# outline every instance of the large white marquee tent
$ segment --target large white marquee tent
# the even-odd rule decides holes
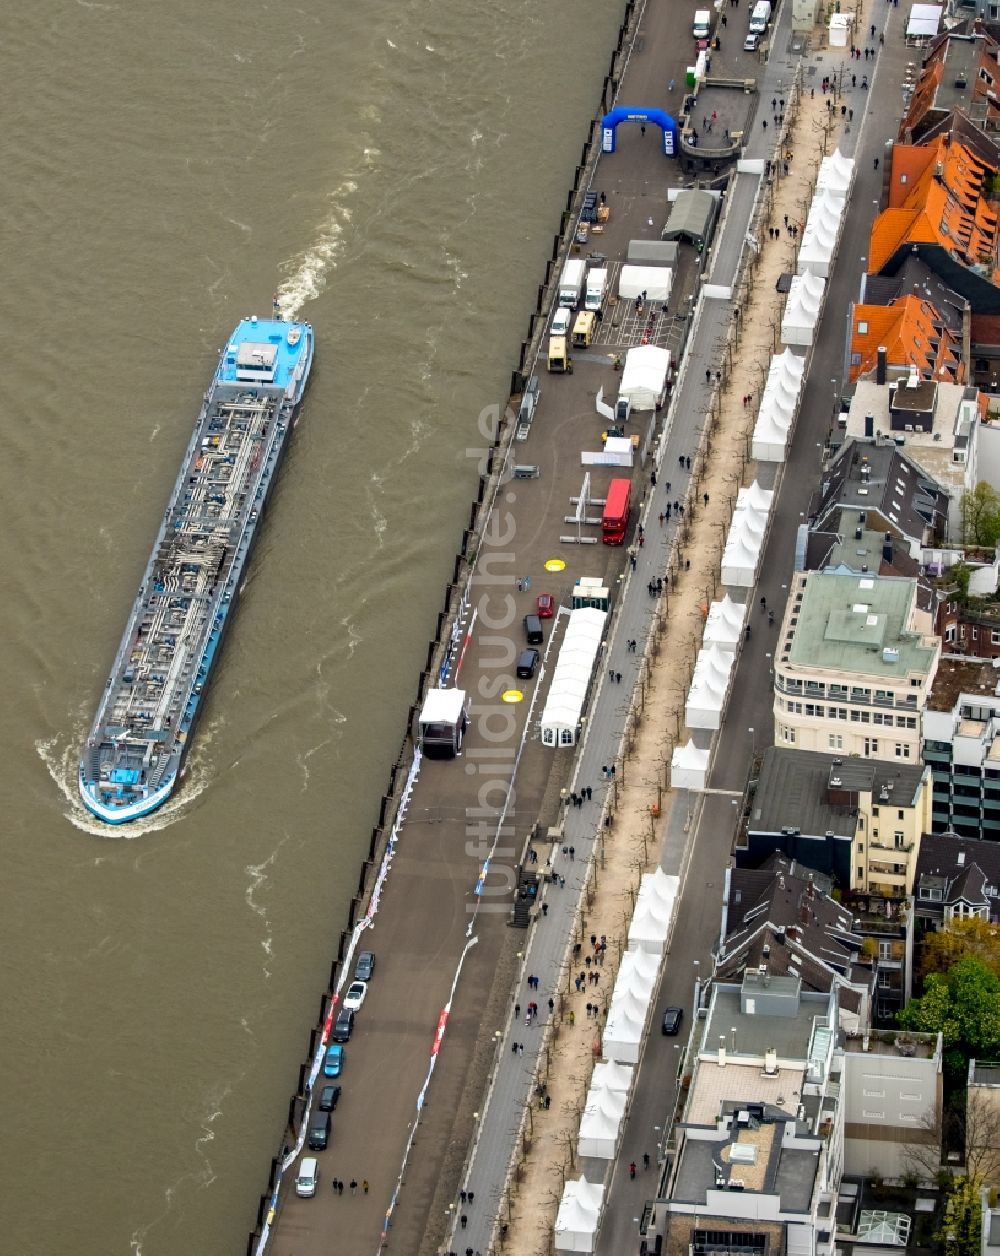
[[[582,1174],[579,1179],[566,1181],[554,1228],[554,1246],[558,1251],[593,1253],[603,1202],[604,1186],[598,1183],[590,1183]]]
[[[755,583],[773,497],[773,491],[762,489],[755,480],[749,487],[740,490],[721,563],[721,576],[724,584],[737,587],[752,587]]]
[[[542,743],[549,746],[570,746],[575,744],[586,694],[603,634],[606,612],[587,607],[571,611],[541,719]]]

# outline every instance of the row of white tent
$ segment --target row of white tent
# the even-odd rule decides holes
[[[807,269],[792,278],[781,322],[781,340],[785,345],[807,347],[812,345],[822,309],[826,280]]]
[[[603,635],[606,613],[595,608],[585,607],[570,611],[569,621],[561,646],[541,719],[541,736],[543,744],[549,746],[570,746],[575,744],[585,700]]]
[[[782,353],[772,356],[752,438],[752,455],[755,460],[767,462],[784,462],[798,408],[804,380],[806,358],[786,348]]]
[[[774,496],[774,491],[762,489],[755,480],[749,487],[740,490],[730,525],[721,565],[722,582],[728,586],[752,588],[755,583]]]
[[[679,877],[658,870],[642,877],[628,942],[614,985],[603,1037],[604,1059],[595,1066],[580,1123],[578,1138],[578,1156],[610,1160],[616,1156],[632,1089],[641,1041],[657,986],[661,964],[669,940],[679,888]],[[581,1177],[565,1185],[554,1228],[554,1247],[561,1252],[593,1252],[604,1199],[604,1187]]]
[[[816,186],[799,249],[797,270],[800,275],[808,271],[824,279],[828,278],[842,227],[847,199],[854,178],[854,162],[837,152],[823,161],[818,173]]]
[[[717,730],[721,727],[722,714],[727,704],[730,687],[735,667],[735,652],[713,645],[703,646],[697,656],[685,707],[685,721],[688,727]]]
[[[748,604],[734,601],[727,593],[723,599],[710,604],[703,636],[703,647],[714,647],[731,653],[735,651],[740,639],[743,634],[748,611]]]
[[[671,781],[673,788],[701,791],[706,788],[710,754],[710,750],[697,747],[692,738],[687,743],[674,748],[671,759]]]

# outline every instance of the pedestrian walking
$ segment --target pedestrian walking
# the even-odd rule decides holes
[[[620,672],[616,672],[616,683],[620,684],[622,680],[622,675]]]
[[[524,1048],[524,1044],[519,1042],[518,1047],[518,1055],[523,1057]]]
[[[592,787],[586,786],[586,792],[587,800],[590,801],[592,800]],[[635,645],[635,642],[633,642],[633,649]]]
[[[334,1177],[331,1182],[332,1192],[337,1195],[338,1187],[338,1180]]]
[[[656,472],[654,469],[651,473],[651,484],[654,488],[657,483],[657,477]]]
[[[591,1017],[592,1011],[592,1002],[587,1002],[585,1006],[586,1015],[588,1019]]]
[[[879,159],[876,155],[873,162],[873,167],[876,172],[879,168]]]
[[[641,136],[644,137],[646,132],[645,124],[641,124],[640,130],[641,132]]]
[[[634,1161],[632,1161],[629,1166],[629,1174],[631,1179],[634,1179],[636,1175],[636,1165]]]
[[[561,875],[559,877],[559,882],[560,888],[565,888],[565,877]]]
[[[343,1180],[338,1180],[338,1196],[342,1197],[345,1188],[345,1184]]]
[[[675,78],[670,78],[668,85],[668,92],[673,92],[675,88]]]
[[[710,500],[710,496],[708,492],[703,493],[703,503],[706,507],[708,505]]]
[[[548,903],[542,902],[541,909],[543,917],[547,917],[548,911]]]
[[[474,1191],[469,1190],[468,1195],[468,1201],[470,1206],[474,1203],[475,1195]]]
[[[350,1185],[352,1196],[355,1196],[356,1194],[358,1184],[356,1179],[352,1178]]]
[[[692,461],[689,455],[685,460],[686,464],[686,468],[689,472],[691,469],[691,463]],[[721,380],[721,372],[717,374],[717,380]]]
[[[649,1153],[643,1153],[643,1164],[644,1170],[648,1170],[650,1166],[651,1159]]]
[[[554,1000],[551,996],[548,1000],[548,1009],[551,1015],[554,1010],[555,1005]]]
[[[856,74],[852,74],[851,78],[852,82],[852,88],[856,88],[857,84],[857,78]]]
[[[572,845],[570,845],[569,850],[569,857],[571,861],[575,861],[575,847]]]
[[[460,1223],[463,1230],[467,1228],[468,1220],[467,1215],[463,1213],[460,1218]]]
[[[516,1018],[520,1016],[521,1007],[519,1002],[515,1002],[514,1009],[515,1016]],[[464,1198],[463,1196],[462,1202],[464,1202]]]

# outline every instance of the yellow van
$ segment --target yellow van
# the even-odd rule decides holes
[[[551,336],[549,340],[547,365],[549,372],[567,373],[572,371],[572,366],[568,354],[566,336]]]
[[[593,339],[596,317],[594,311],[582,311],[576,316],[572,333],[572,345],[576,348],[583,348],[588,347]]]

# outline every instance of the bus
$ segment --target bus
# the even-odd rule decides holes
[[[623,545],[629,522],[631,499],[631,483],[629,479],[617,478],[611,481],[607,494],[602,517],[602,535],[603,543],[609,545]]]

